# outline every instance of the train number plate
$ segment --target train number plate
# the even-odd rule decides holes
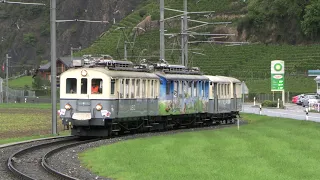
[[[72,117],[73,119],[80,120],[90,120],[91,118],[91,113],[74,113]]]

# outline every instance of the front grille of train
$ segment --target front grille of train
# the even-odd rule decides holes
[[[89,100],[78,100],[77,103],[77,111],[84,112],[90,112],[91,110],[91,101]]]

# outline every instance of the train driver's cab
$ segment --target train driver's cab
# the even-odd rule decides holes
[[[102,94],[103,86],[103,80],[101,79],[93,79],[81,78],[79,82],[80,83],[79,86],[78,86],[78,79],[74,78],[67,78],[66,81],[66,94],[77,94],[79,93],[84,95],[85,94]],[[80,86],[79,91],[78,88],[76,88]]]
[[[102,79],[92,79],[91,84],[91,94],[101,94],[102,92]]]

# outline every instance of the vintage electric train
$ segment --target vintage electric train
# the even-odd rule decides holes
[[[165,130],[177,128],[200,126],[208,126],[214,124],[221,124],[234,123],[241,107],[241,82],[235,78],[220,76],[208,76],[201,73],[198,68],[189,68],[179,65],[170,65],[166,62],[162,62],[153,64],[143,64],[135,65],[129,61],[119,61],[111,59],[107,57],[96,58],[88,56],[80,60],[73,60],[74,67],[64,72],[60,76],[60,116],[64,125],[71,126],[71,135],[84,136],[110,136],[129,132],[134,133],[156,130]],[[97,85],[96,89],[92,86]]]

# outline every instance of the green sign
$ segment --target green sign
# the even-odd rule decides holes
[[[284,89],[284,75],[282,74],[271,74],[271,91],[283,91]]]
[[[273,60],[275,61],[271,61],[271,91],[284,91],[284,61],[278,60]]]

